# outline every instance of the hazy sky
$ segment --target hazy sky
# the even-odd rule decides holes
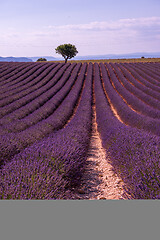
[[[49,56],[60,57],[55,53],[55,49],[59,44],[68,43],[74,44],[77,48],[79,56],[83,55],[114,54],[138,52],[160,52],[160,0],[136,0],[132,1],[126,0],[81,0],[79,1],[73,0],[0,0],[0,56]]]

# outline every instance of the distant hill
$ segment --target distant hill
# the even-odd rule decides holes
[[[70,60],[89,60],[106,59],[122,59],[127,58],[125,59],[134,58],[139,58],[143,57],[148,58],[160,58],[160,54],[159,52],[155,53],[151,53],[142,52],[140,53],[119,54],[114,54],[96,55],[78,56],[77,56]],[[0,57],[0,63],[1,61],[12,62],[35,62],[40,58],[46,58],[48,62],[49,61],[55,61],[64,60],[64,58],[62,57],[57,57],[57,58],[50,56],[40,56],[38,57]]]
[[[32,61],[36,62],[39,58],[44,58],[48,60],[46,61],[54,61],[58,60],[54,57],[50,56],[41,56],[37,57],[28,57],[33,60]]]
[[[127,58],[125,59],[130,58],[139,58],[143,57],[148,58],[160,58],[160,53],[150,53],[140,52],[142,53],[138,53],[122,54],[113,54],[99,55],[95,55],[81,56],[77,56],[74,58],[72,59],[79,60],[89,60],[106,59],[122,59]]]
[[[160,53],[152,53],[140,52],[142,53],[137,53],[121,54],[113,54],[97,55],[93,55],[79,56],[79,55],[71,59],[72,60],[90,60],[107,59],[122,59],[127,58],[125,59],[135,58],[139,58],[143,57],[148,58],[160,58]],[[47,61],[57,61],[64,60],[64,58],[59,56],[59,57],[56,58],[51,56],[40,56],[47,59]],[[33,61],[37,61],[38,58],[41,58],[39,57],[30,57]]]
[[[1,61],[6,62],[32,62],[32,59],[24,57],[0,57],[0,62],[3,62]]]

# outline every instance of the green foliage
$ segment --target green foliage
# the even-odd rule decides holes
[[[47,59],[45,58],[40,58],[36,61],[38,62],[39,61],[47,61]]]
[[[60,45],[55,49],[56,53],[57,53],[63,56],[65,60],[65,64],[67,61],[67,60],[72,58],[75,57],[78,52],[75,46],[76,45],[68,44],[62,44],[64,45]]]

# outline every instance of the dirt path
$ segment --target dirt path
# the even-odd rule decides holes
[[[107,161],[107,157],[105,151],[105,150],[102,146],[101,139],[98,131],[97,130],[96,116],[95,109],[92,110],[94,110],[93,123],[92,135],[89,148],[86,169],[84,175],[83,175],[81,187],[77,190],[74,199],[87,199],[91,200],[112,199],[125,199],[123,196],[123,183],[121,179],[112,171],[112,167],[110,163]]]

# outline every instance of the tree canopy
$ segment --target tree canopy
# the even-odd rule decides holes
[[[45,58],[40,58],[36,61],[47,61],[47,59]]]
[[[55,50],[57,51],[55,52],[63,56],[65,60],[65,63],[67,63],[67,60],[72,58],[75,57],[78,52],[75,46],[76,45],[68,44],[62,44],[64,45],[59,45]]]

